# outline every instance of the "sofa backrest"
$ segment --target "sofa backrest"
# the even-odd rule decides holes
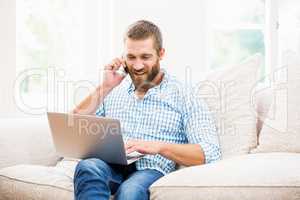
[[[0,118],[0,168],[11,166],[13,165],[26,163],[27,164],[54,165],[57,161],[59,157],[56,154],[55,149],[53,145],[48,124],[47,118]]]
[[[25,163],[30,164],[51,165],[55,165],[59,158],[56,154],[52,140],[47,118],[45,117],[37,117],[33,118],[0,118],[0,168]],[[260,131],[264,120],[267,115],[271,102],[271,89],[266,87],[259,86],[256,90],[253,100],[254,106],[256,110],[257,120],[257,134]]]

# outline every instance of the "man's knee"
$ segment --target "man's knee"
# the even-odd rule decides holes
[[[78,176],[87,175],[95,175],[99,176],[100,175],[107,174],[109,169],[109,165],[103,161],[99,159],[93,158],[89,158],[91,159],[85,159],[80,161],[77,165],[75,171],[74,178],[75,180]]]
[[[144,199],[148,199],[149,193],[148,188],[145,188],[140,185],[137,183],[128,183],[124,182],[124,183],[120,185],[116,194],[117,199],[138,199],[142,200]]]

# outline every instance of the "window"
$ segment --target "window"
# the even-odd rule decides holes
[[[265,27],[265,0],[253,0],[249,1],[231,0],[224,1],[212,0],[206,0],[207,10],[207,16],[206,14],[207,22],[207,36],[208,40],[207,44],[208,58],[208,66],[211,68],[218,68],[229,65],[236,64],[251,55],[258,53],[265,55],[264,29]]]
[[[278,58],[281,65],[281,66],[286,64],[287,62],[286,57],[287,57],[289,53],[297,54],[300,55],[300,2],[297,0],[287,0],[283,1],[278,1],[278,34],[279,44],[278,53],[279,57]]]
[[[250,0],[246,1],[232,0],[223,1],[211,0],[206,1],[207,15],[207,42],[206,46],[208,61],[207,65],[211,68],[218,68],[229,64],[234,64],[255,53],[261,53],[266,60],[261,73],[262,76],[272,69],[285,65],[287,61],[286,58],[289,53],[300,54],[300,2],[296,0],[278,1],[280,0]]]
[[[68,70],[70,76],[73,78],[79,75],[84,56],[83,50],[84,36],[84,18],[83,1],[61,0],[42,1],[32,0],[18,0],[17,5],[17,73],[21,72],[26,69],[37,68],[46,69],[49,67],[54,67]],[[40,89],[43,90],[45,80],[41,77],[31,77],[30,79],[26,80],[22,86],[22,91],[27,92]],[[69,70],[72,68],[80,69],[78,70]]]
[[[100,56],[98,56],[99,37],[98,30],[99,20],[97,0],[83,1],[85,0],[47,0],[43,1],[35,0],[16,0],[16,25],[17,33],[16,42],[17,56],[16,81],[20,81],[15,84],[19,86],[15,92],[15,100],[19,109],[24,112],[36,109],[36,114],[43,113],[47,110],[58,111],[66,111],[73,107],[76,100],[73,94],[70,97],[69,93],[75,92],[73,87],[78,80],[85,80],[81,88],[85,88],[83,93],[87,93],[86,88],[91,88],[98,77],[95,73],[97,64],[99,65]],[[28,106],[29,109],[23,109]],[[93,70],[89,69],[93,66]],[[86,83],[90,80],[90,84]],[[23,108],[19,107],[23,105]]]

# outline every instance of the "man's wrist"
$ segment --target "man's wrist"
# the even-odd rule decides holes
[[[97,87],[97,90],[100,94],[101,92],[105,97],[106,95],[107,94],[114,88],[104,83],[102,84],[101,85]]]
[[[160,142],[159,144],[159,148],[158,153],[162,155],[163,155],[168,151],[169,145],[168,143]]]

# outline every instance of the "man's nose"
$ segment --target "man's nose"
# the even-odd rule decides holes
[[[143,69],[144,68],[144,64],[141,62],[136,62],[136,64],[135,62],[133,66],[134,70],[138,71]]]

